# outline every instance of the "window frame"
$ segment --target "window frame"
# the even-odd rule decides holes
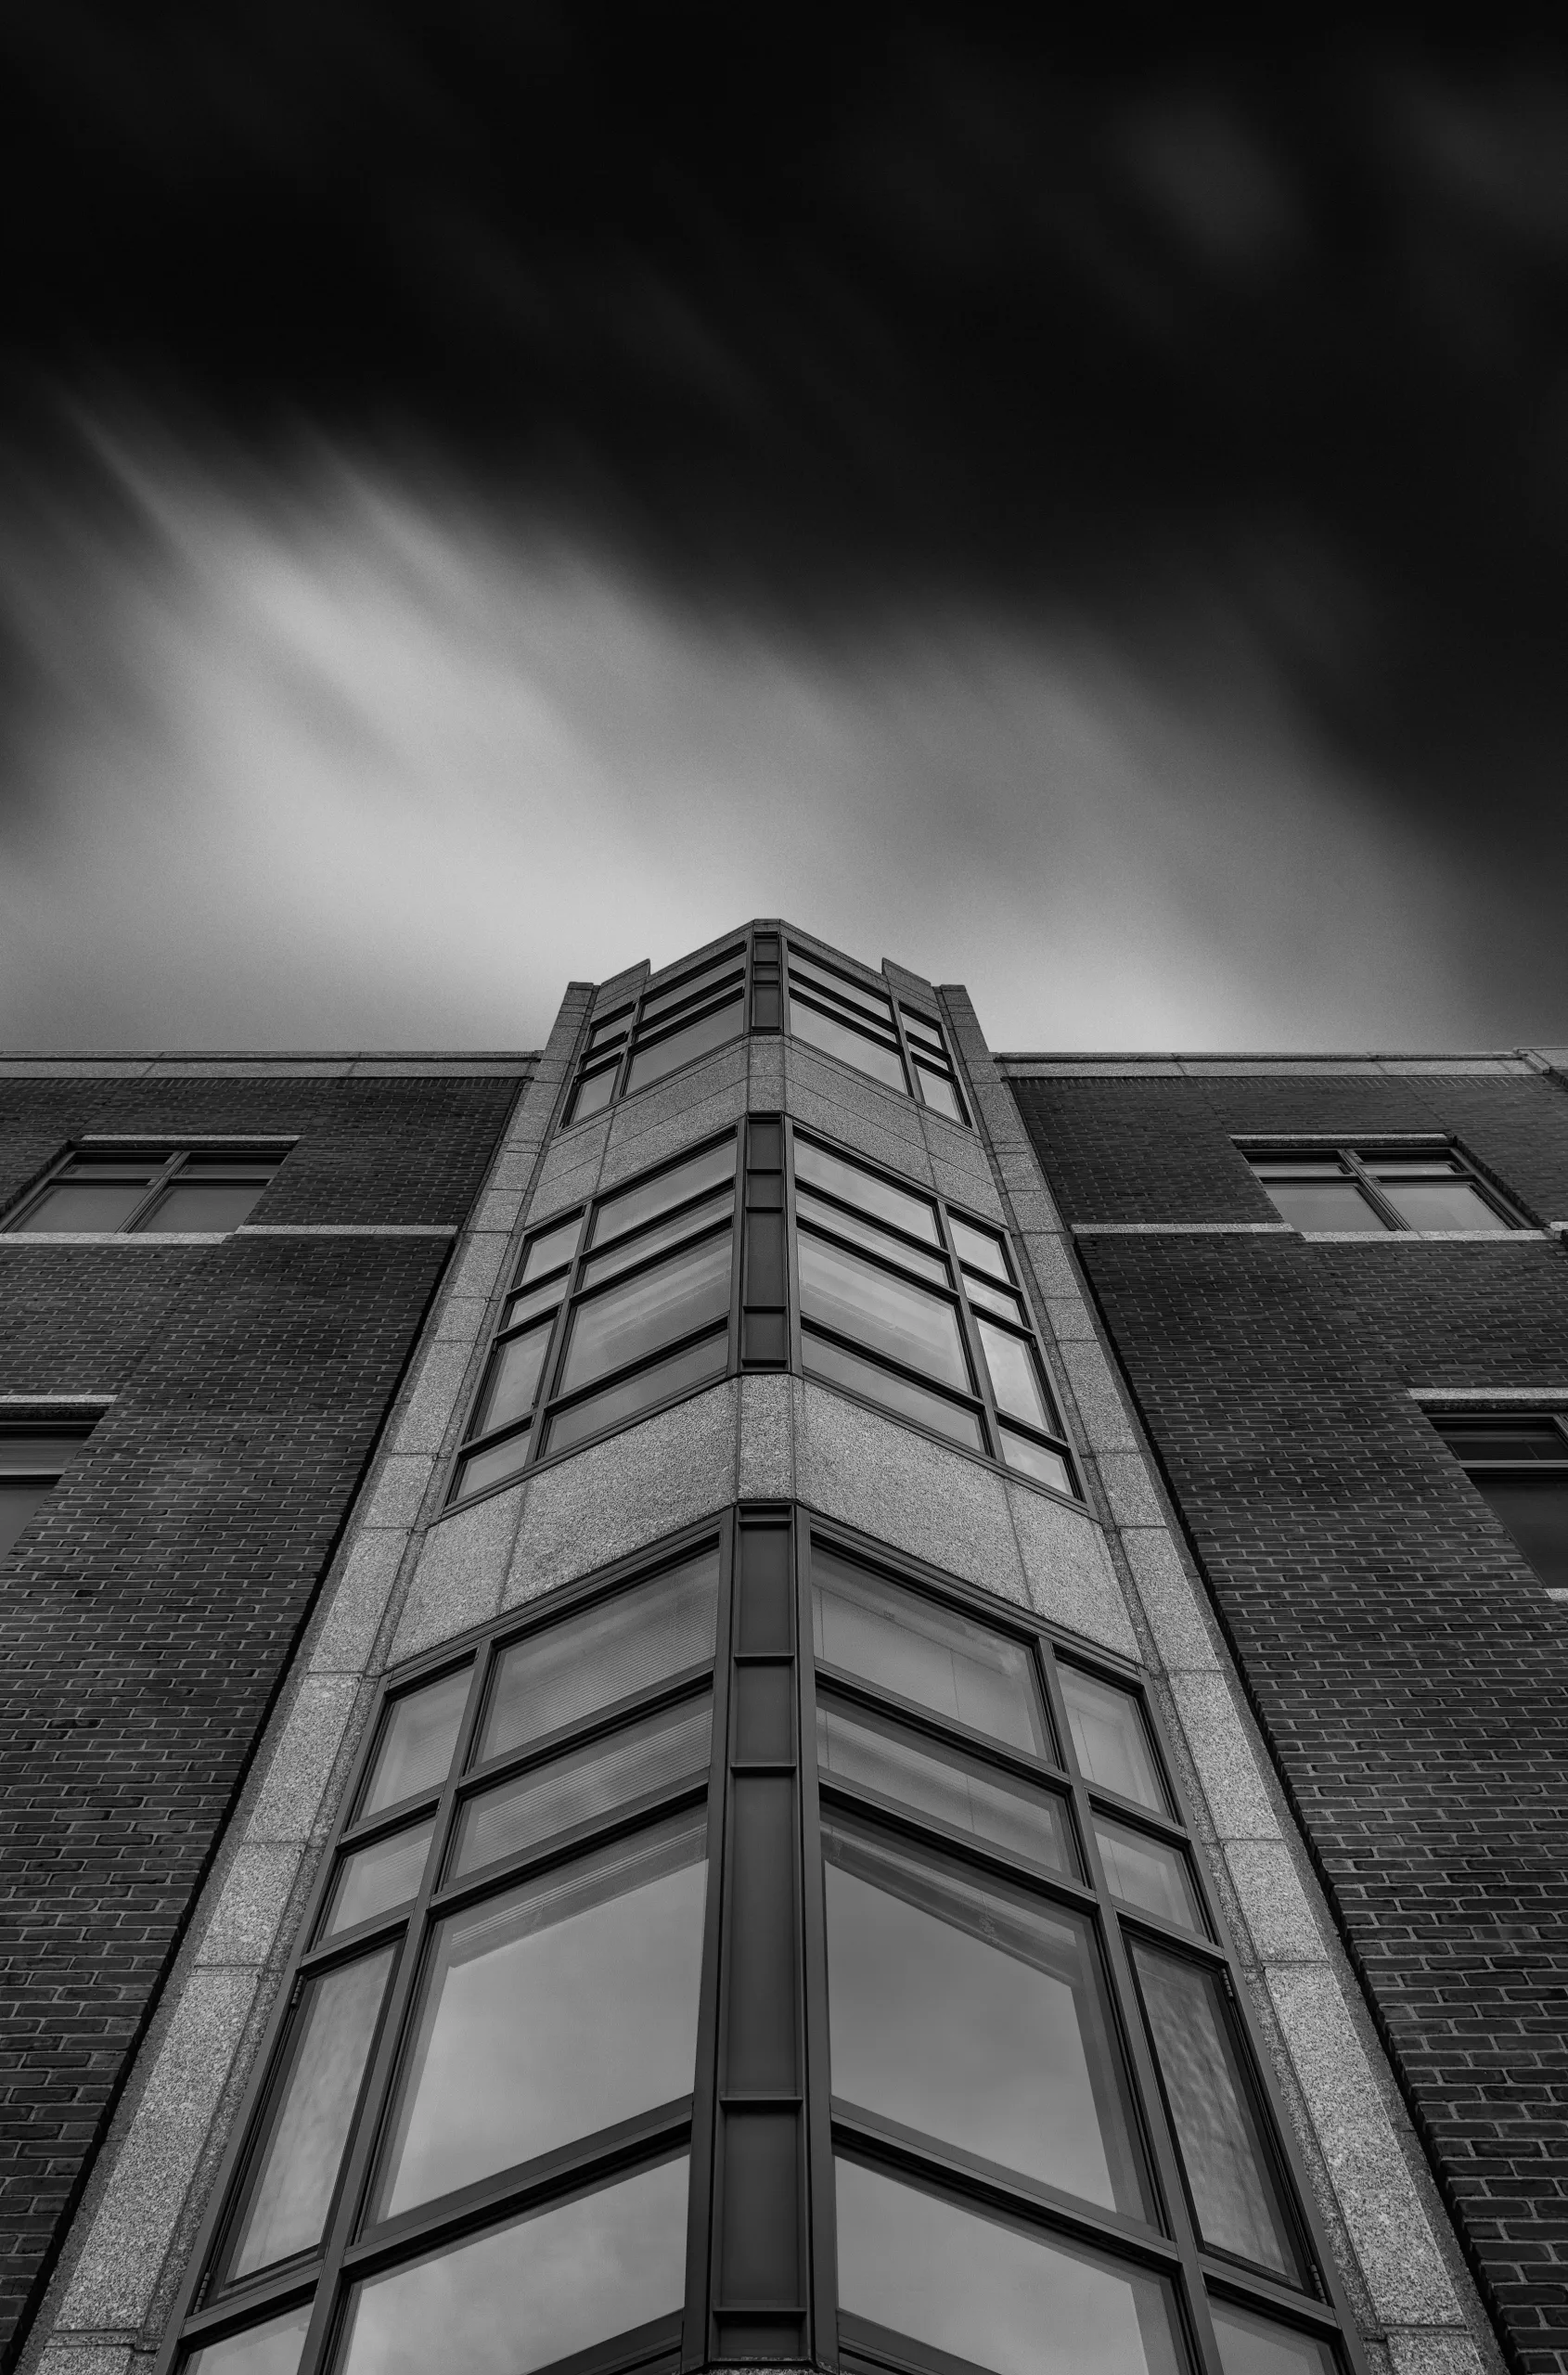
[[[113,1230],[38,1231],[41,1238],[161,1235],[226,1237],[248,1223],[222,1231],[148,1231],[141,1226],[143,1220],[192,1161],[232,1163],[236,1169],[269,1167],[270,1175],[261,1187],[256,1201],[267,1193],[297,1139],[182,1140],[172,1144],[167,1138],[146,1140],[87,1138],[68,1143],[0,1221],[0,1234],[27,1234],[21,1225],[55,1188],[67,1183],[71,1165],[84,1159],[108,1165],[121,1160],[127,1166],[153,1168],[145,1193]]]
[[[1005,1223],[966,1208],[809,1127],[800,1130],[789,1113],[743,1113],[735,1122],[588,1200],[550,1213],[525,1228],[516,1264],[506,1275],[451,1464],[442,1515],[513,1486],[526,1474],[598,1443],[745,1371],[786,1369],[805,1378],[794,1152],[797,1136],[931,1208],[936,1216],[937,1242],[925,1250],[946,1265],[946,1287],[921,1283],[926,1293],[957,1312],[970,1385],[957,1390],[814,1322],[814,1332],[975,1418],[982,1442],[970,1445],[850,1384],[814,1376],[811,1381],[1078,1509],[1086,1506],[1080,1460],[1066,1428],[1012,1234]],[[684,1384],[556,1449],[546,1441],[552,1422],[616,1383],[626,1382],[719,1334],[717,1321],[687,1331],[624,1367],[569,1392],[561,1384],[575,1312],[635,1275],[634,1264],[602,1285],[583,1285],[601,1211],[622,1193],[680,1169],[733,1137],[737,1146],[726,1363],[696,1384]],[[526,1414],[483,1429],[475,1426],[501,1346],[543,1322],[543,1314],[507,1324],[533,1244],[575,1220],[579,1234],[563,1271],[533,1404]],[[984,1316],[1024,1345],[1054,1430],[1000,1411],[953,1221],[999,1241],[1022,1322]],[[783,1329],[777,1327],[778,1304],[757,1286],[753,1251],[773,1213],[782,1213]],[[1068,1483],[1060,1485],[1007,1460],[1004,1430],[1042,1449],[1064,1465]],[[515,1440],[521,1447],[516,1467],[469,1491],[462,1486],[467,1463]],[[816,1215],[805,1226],[893,1277],[909,1279],[888,1257],[846,1235],[835,1238]],[[782,1170],[755,1152],[761,1131],[781,1134]],[[726,1226],[715,1217],[681,1242],[689,1246]],[[775,1317],[771,1340],[758,1327],[760,1303]],[[647,1260],[649,1269],[682,1248],[665,1244]],[[715,1190],[688,1200],[693,1216]]]
[[[1544,1403],[1506,1408],[1480,1404],[1471,1408],[1422,1406],[1423,1414],[1447,1454],[1462,1470],[1493,1523],[1501,1530],[1543,1592],[1557,1602],[1568,1598],[1568,1588],[1542,1573],[1510,1523],[1492,1504],[1482,1480],[1556,1491],[1568,1497],[1568,1406]],[[1476,1425],[1479,1421],[1500,1431],[1526,1423],[1549,1423],[1562,1445],[1561,1457],[1540,1459],[1488,1458],[1461,1451],[1447,1439],[1446,1425]]]
[[[1274,1140],[1253,1135],[1234,1142],[1251,1169],[1253,1184],[1266,1195],[1267,1184],[1255,1168],[1258,1162],[1285,1162],[1296,1157],[1306,1162],[1334,1158],[1382,1222],[1383,1233],[1433,1238],[1500,1235],[1521,1230],[1534,1231],[1536,1225],[1479,1166],[1474,1158],[1451,1136],[1388,1137],[1350,1141],[1300,1135]],[[1380,1159],[1401,1157],[1419,1162],[1423,1156],[1448,1161],[1455,1166],[1452,1175],[1470,1187],[1505,1225],[1497,1231],[1419,1230],[1399,1213],[1371,1168]],[[1295,1230],[1302,1236],[1378,1235],[1375,1231]],[[1284,1226],[1293,1228],[1276,1206],[1275,1210]]]
[[[839,1063],[954,1126],[973,1130],[970,1101],[954,1052],[949,1030],[939,1011],[929,1011],[910,995],[894,990],[882,977],[859,975],[837,954],[820,951],[799,934],[786,931],[780,935],[783,953],[783,1029],[816,1055]],[[797,994],[803,1005],[898,1057],[905,1082],[901,1091],[794,1031],[791,1006]],[[841,1006],[834,1008],[810,982],[795,982],[790,961],[793,956],[845,986]],[[927,1098],[922,1084],[922,1067],[949,1084],[959,1110],[957,1122]],[[886,1005],[890,1021],[880,1031],[854,1009],[856,992],[861,999],[876,998]],[[910,1020],[938,1043],[941,1054],[910,1037]]]
[[[472,1628],[385,1675],[310,1894],[304,1919],[218,2167],[156,2363],[168,2375],[199,2348],[312,2301],[302,2375],[335,2366],[354,2283],[389,2268],[687,2150],[690,2167],[685,2304],[681,2319],[616,2336],[550,2368],[546,2375],[610,2375],[613,2369],[695,2369],[726,2357],[719,2328],[724,2112],[726,2090],[724,1942],[736,1917],[730,1858],[737,1779],[776,1768],[741,1746],[737,1693],[747,1665],[792,1666],[795,1799],[794,1888],[801,2137],[799,2246],[804,2355],[830,2367],[912,2375],[975,2375],[974,2366],[899,2336],[883,2339],[838,2308],[833,2163],[840,2150],[960,2207],[1095,2250],[1169,2280],[1192,2375],[1222,2375],[1206,2305],[1211,2296],[1238,2304],[1327,2344],[1347,2375],[1367,2375],[1358,2335],[1251,2005],[1236,1982],[1222,1915],[1145,1675],[1121,1658],[796,1504],[739,1503],[518,1611]],[[692,2096],[480,2180],[369,2228],[363,2222],[442,1918],[703,1800],[708,1804],[708,1867]],[[855,1821],[1085,1921],[1103,1972],[1102,2000],[1128,2088],[1127,2109],[1150,2195],[1147,2221],[1094,2205],[865,2113],[830,2092],[823,1802]],[[1215,1973],[1304,2275],[1300,2290],[1199,2240],[1131,1953],[1137,1940]],[[274,2123],[294,2040],[290,2021],[309,1980],[391,1942],[394,1953],[319,2248],[213,2292]],[[817,1544],[906,1593],[1019,1643],[1055,1739],[1033,1757],[846,1676],[815,1655],[810,1563]],[[714,1655],[479,1764],[470,1761],[508,1650],[681,1564],[711,1544],[718,1549]],[[1063,1805],[1082,1877],[1050,1873],[817,1766],[817,1698],[842,1701],[856,1687],[866,1701],[1001,1772],[1022,1769]],[[448,1879],[461,1805],[504,1776],[546,1763],[568,1744],[612,1734],[652,1707],[699,1701],[711,1678],[713,1726],[707,1774],[667,1784],[456,1879]],[[1088,1781],[1079,1767],[1057,1673],[1063,1658],[1133,1698],[1168,1797],[1164,1818]],[[469,1688],[444,1778],[366,1819],[355,1819],[390,1704],[467,1665]],[[1184,1855],[1210,1934],[1202,1940],[1114,1897],[1099,1861],[1095,1810],[1166,1833]],[[434,1818],[418,1890],[407,1902],[329,1940],[317,1938],[344,1854],[429,1809]],[[743,1547],[752,1529],[787,1534],[790,1637],[747,1646],[739,1619]]]
[[[634,987],[595,996],[563,1110],[562,1131],[569,1130],[680,1075],[685,1070],[749,1034],[753,996],[753,932],[749,929],[705,954],[682,959]],[[718,1011],[730,1003],[737,1006],[739,1019],[734,1035],[681,1061],[654,1080],[632,1087],[629,1077],[636,1056],[711,1011]],[[582,1110],[584,1084],[610,1075],[608,1095],[585,1111]],[[688,982],[698,982],[722,966],[725,979],[712,989],[672,997]],[[624,1018],[623,1027],[596,1051],[595,1035],[610,1033]],[[649,1021],[645,1018],[650,1000],[663,1008]]]
[[[0,1486],[41,1487],[45,1496],[55,1490],[108,1410],[109,1401],[89,1405],[54,1406],[59,1415],[53,1415],[46,1396],[33,1403],[0,1410]],[[75,1447],[64,1457],[14,1466],[7,1464],[3,1455],[8,1446],[70,1439]],[[16,1535],[0,1547],[0,1571],[4,1566],[13,1544],[38,1513],[35,1508],[25,1515]]]

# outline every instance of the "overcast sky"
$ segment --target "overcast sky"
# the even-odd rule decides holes
[[[0,1034],[11,1046],[537,1045],[567,980],[671,958],[752,913],[783,913],[857,955],[968,982],[995,1046],[1394,1047],[1568,1042],[1568,71],[1561,56],[1321,39],[1300,56],[1015,50],[982,12],[829,19],[447,5],[366,12],[321,5],[137,18],[54,6],[12,27],[1,62],[26,132],[0,153],[7,259],[0,586]]]

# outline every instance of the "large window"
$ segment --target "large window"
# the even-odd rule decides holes
[[[775,1507],[751,1508],[391,1680],[199,2249],[172,2353],[208,2375],[488,2375],[802,2360],[935,2375],[1342,2375],[1348,2357],[1334,2285],[1278,2126],[1146,1704],[1135,1680],[1060,1649],[1041,1627]]]
[[[1304,1233],[1466,1232],[1508,1230],[1524,1225],[1499,1193],[1446,1143],[1431,1149],[1330,1146],[1315,1143],[1293,1150],[1252,1149],[1246,1159],[1281,1216]]]
[[[200,1148],[152,1150],[131,1149],[69,1150],[4,1224],[11,1231],[45,1233],[226,1232],[241,1226],[271,1180],[282,1159],[281,1151],[219,1151]]]
[[[737,1038],[747,1029],[767,1034],[784,1030],[965,1127],[970,1121],[945,1028],[937,1014],[776,931],[757,929],[715,954],[652,977],[638,990],[601,993],[593,1009],[566,1110],[567,1124],[585,1120]]]
[[[1533,1569],[1554,1597],[1568,1599],[1568,1419],[1562,1413],[1436,1417],[1432,1423]]]
[[[90,1432],[93,1421],[65,1422],[45,1419],[0,1424],[0,1560],[4,1559],[24,1526],[56,1483]]]
[[[512,1480],[531,1459],[560,1454],[739,1367],[792,1366],[1059,1492],[1077,1489],[1005,1231],[904,1184],[775,1117],[751,1116],[741,1145],[733,1132],[529,1233],[507,1298],[454,1475],[452,1497],[463,1499]],[[735,1230],[739,1184],[745,1227]]]

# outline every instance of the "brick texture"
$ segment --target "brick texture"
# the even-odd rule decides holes
[[[0,1392],[104,1393],[118,1397],[0,1569],[0,2360],[17,2347],[57,2240],[172,1953],[450,1251],[442,1238],[232,1238],[212,1247],[135,1249],[12,1244],[0,1255]],[[9,1199],[74,1135],[276,1134],[301,1140],[252,1218],[263,1221],[462,1223],[518,1088],[511,1079],[380,1081],[35,1081],[6,1085],[0,1106],[0,1194]]]
[[[1521,1386],[1568,1380],[1568,1254],[1555,1243],[1312,1245],[1293,1237],[1085,1235],[1076,1240],[1092,1289],[1155,1446],[1509,2356],[1531,2375],[1568,2370],[1568,1610],[1551,1602],[1410,1397],[1411,1386]],[[1180,1220],[1272,1216],[1228,1141],[1251,1129],[1449,1131],[1542,1219],[1568,1212],[1568,1096],[1549,1080],[1020,1081],[1017,1097],[1047,1175],[1073,1219]]]

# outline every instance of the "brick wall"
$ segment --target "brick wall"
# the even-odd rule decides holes
[[[450,1251],[443,1237],[234,1237],[210,1248],[8,1245],[0,1256],[0,1392],[114,1394],[114,1403],[0,1571],[0,2336],[15,2343],[183,1923]],[[519,1085],[514,1078],[379,1080],[8,1081],[0,1107],[0,1197],[14,1196],[73,1135],[282,1134],[301,1139],[252,1218],[275,1224],[461,1224]]]
[[[1568,1380],[1568,1254],[1555,1243],[1312,1245],[1293,1237],[1086,1234],[1075,1240],[1099,1307],[1157,1450],[1477,2272],[1517,2365],[1542,2375],[1568,2369],[1568,1609],[1550,1602],[1411,1399],[1411,1386],[1521,1386]],[[1253,1129],[1356,1133],[1417,1129],[1450,1131],[1542,1218],[1568,1213],[1568,1097],[1540,1079],[1019,1081],[1018,1102],[1067,1216],[1077,1221],[1271,1218],[1228,1140]]]

